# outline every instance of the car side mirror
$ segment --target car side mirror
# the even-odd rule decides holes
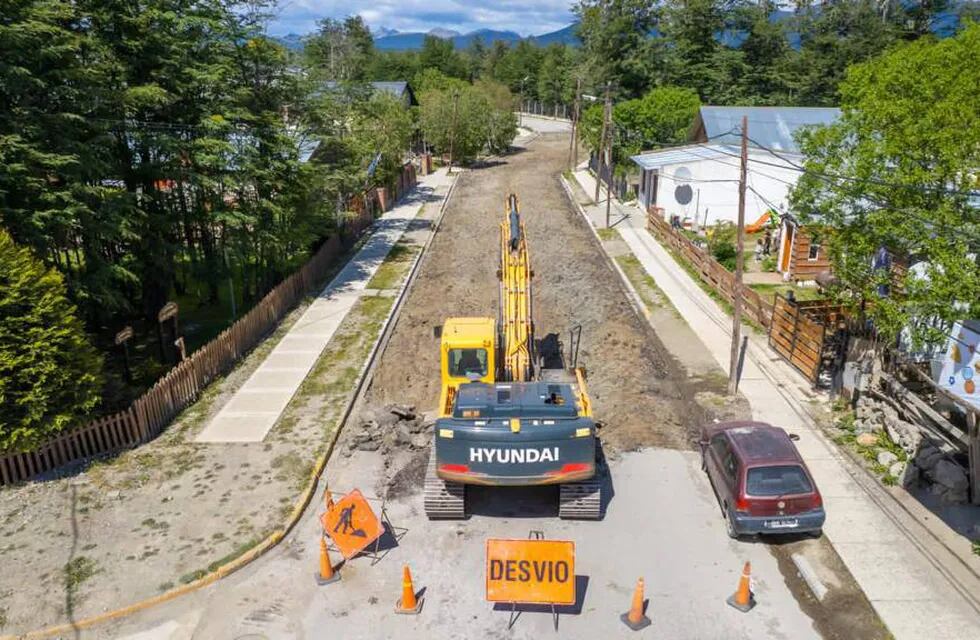
[[[435,325],[437,326],[433,326],[433,338],[436,339],[440,339],[442,334],[442,325]]]
[[[789,433],[789,438],[793,441],[798,441],[800,440],[800,436],[798,434],[794,433]]]

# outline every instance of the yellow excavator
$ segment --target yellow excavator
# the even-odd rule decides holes
[[[441,391],[432,452],[425,481],[424,506],[429,519],[464,519],[467,484],[510,486],[559,484],[559,517],[598,520],[601,516],[601,483],[597,475],[597,435],[583,370],[575,366],[581,330],[572,332],[568,357],[556,333],[535,341],[531,283],[533,275],[517,195],[507,197],[505,215],[500,225],[499,308],[498,319],[486,317],[450,317],[436,332],[440,340]]]

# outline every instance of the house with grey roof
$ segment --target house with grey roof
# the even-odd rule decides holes
[[[419,105],[416,97],[411,87],[407,81],[373,81],[368,83],[375,92],[388,94],[404,101],[406,107]],[[323,86],[328,90],[333,90],[339,87],[338,81],[326,81]]]
[[[803,271],[827,268],[826,255],[821,245],[806,234],[798,233],[798,225],[789,213],[788,193],[801,174],[802,156],[797,139],[799,130],[831,124],[841,116],[837,108],[782,107],[702,106],[692,122],[688,144],[645,152],[631,158],[639,168],[638,200],[644,210],[655,210],[669,220],[676,218],[687,227],[702,228],[723,221],[737,222],[742,117],[747,117],[749,138],[745,219],[746,226],[764,221],[771,213],[780,220],[781,230],[776,269],[784,273],[792,272],[798,260]]]

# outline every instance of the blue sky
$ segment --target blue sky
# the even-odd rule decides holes
[[[313,31],[317,20],[327,17],[342,18],[355,13],[361,15],[372,28],[384,27],[401,31],[427,31],[432,28],[439,27],[465,32],[483,28],[510,30],[526,35],[545,33],[561,28],[573,21],[571,10],[572,0],[341,0],[281,0],[268,30],[273,36],[294,33],[304,34]]]

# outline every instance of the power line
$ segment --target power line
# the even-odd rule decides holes
[[[796,163],[763,144],[749,137],[749,139],[756,147],[766,151],[789,165],[793,169],[800,172],[825,178],[863,183],[867,182],[880,186],[910,190],[918,190],[925,191],[932,190],[953,195],[979,196],[980,192],[972,190],[966,191],[941,187],[920,186],[891,182],[875,178],[857,178],[850,176],[821,172],[810,169]],[[770,163],[760,160],[749,160],[772,166],[781,166],[774,163]]]

